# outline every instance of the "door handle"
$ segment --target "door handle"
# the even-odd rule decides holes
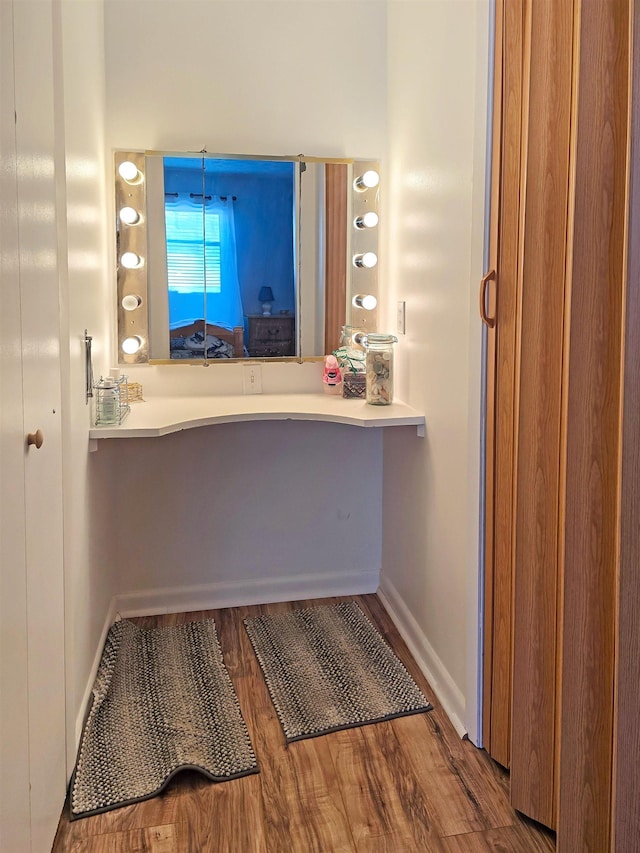
[[[495,317],[491,318],[486,314],[486,293],[489,281],[496,281],[497,279],[495,270],[491,270],[484,275],[481,280],[480,285],[479,304],[480,302],[480,316],[482,321],[488,328],[493,329],[495,326],[496,321]]]
[[[43,443],[44,439],[43,435],[42,430],[38,429],[35,433],[29,433],[27,436],[27,446],[35,445],[36,449],[40,449]]]

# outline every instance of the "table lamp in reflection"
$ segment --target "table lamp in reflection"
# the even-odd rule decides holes
[[[259,301],[262,303],[262,314],[266,316],[271,315],[271,306],[274,299],[272,288],[268,286],[264,286],[260,288],[258,296]]]

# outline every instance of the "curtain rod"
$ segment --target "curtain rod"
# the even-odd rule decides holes
[[[179,192],[166,192],[164,197],[179,197]],[[203,198],[202,194],[190,193],[190,198]],[[228,201],[228,196],[224,195],[218,197],[223,201]],[[211,200],[212,196],[208,195],[204,197],[205,201],[207,200]],[[232,201],[236,201],[238,196],[231,196]]]

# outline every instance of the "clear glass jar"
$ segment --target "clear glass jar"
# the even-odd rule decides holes
[[[114,380],[108,377],[100,381],[96,387],[96,425],[111,425],[120,423],[120,401],[119,388]]]
[[[366,350],[366,402],[373,405],[387,405],[393,402],[393,360],[394,354],[393,345],[397,342],[397,338],[391,334],[369,333],[364,341]]]

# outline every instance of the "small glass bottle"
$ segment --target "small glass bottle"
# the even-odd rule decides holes
[[[366,402],[373,405],[387,405],[393,402],[393,344],[397,342],[397,338],[391,334],[371,333],[366,336],[365,342],[366,352]]]
[[[96,421],[97,424],[119,424],[119,390],[113,378],[107,377],[100,382],[97,388],[97,398],[96,402],[97,406]]]

